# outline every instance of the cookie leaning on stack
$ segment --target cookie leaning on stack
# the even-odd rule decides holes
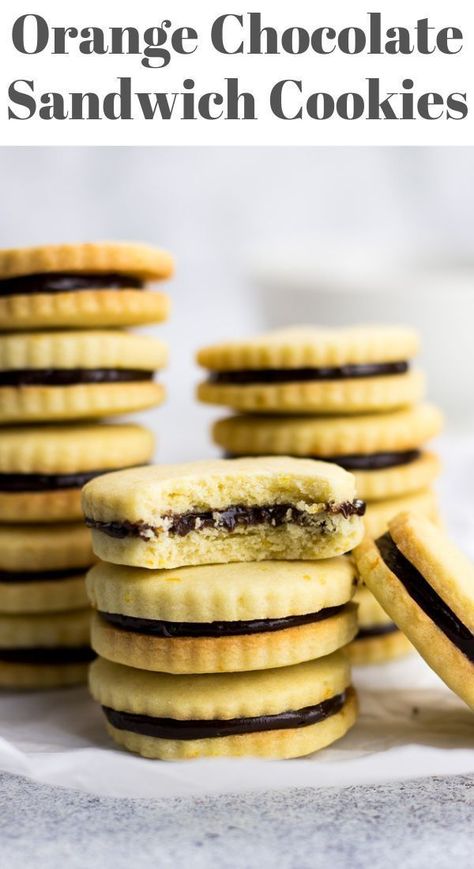
[[[18,688],[51,688],[83,682],[92,653],[89,642],[89,614],[84,575],[94,560],[89,533],[81,523],[80,490],[85,481],[107,471],[150,462],[155,442],[150,432],[138,425],[72,424],[76,420],[123,413],[161,403],[164,389],[152,380],[154,372],[166,362],[166,348],[158,341],[107,328],[165,320],[169,307],[165,294],[145,291],[143,282],[168,277],[172,270],[170,255],[144,245],[104,243],[54,246],[0,251],[0,319],[4,333],[0,337],[0,524],[0,565],[0,686]]]
[[[356,720],[356,702],[346,656],[338,650],[352,640],[358,628],[354,608],[350,602],[355,588],[351,563],[338,555],[350,549],[361,538],[363,503],[354,499],[354,478],[342,469],[327,464],[280,458],[203,462],[117,472],[89,482],[83,492],[83,505],[97,554],[113,563],[97,565],[88,575],[87,588],[95,613],[91,643],[100,656],[91,669],[90,683],[93,696],[102,705],[110,734],[118,743],[145,756],[165,759],[252,754],[268,757],[289,757],[309,753],[341,737]]]
[[[402,509],[414,507],[437,519],[437,506],[431,487],[439,472],[439,457],[425,449],[426,442],[440,432],[442,416],[436,407],[425,403],[416,404],[422,397],[422,375],[410,370],[409,363],[418,350],[419,338],[413,330],[401,327],[363,326],[337,329],[299,328],[285,330],[245,341],[234,341],[202,349],[198,354],[198,362],[210,372],[209,379],[198,388],[198,397],[207,402],[224,404],[247,413],[219,420],[213,427],[213,439],[229,458],[247,455],[288,455],[333,462],[354,473],[358,495],[367,502],[366,529],[375,534],[383,533],[388,520]],[[390,624],[367,592],[362,590],[355,597],[360,606],[361,632],[352,649],[356,663],[380,661],[408,652],[410,646],[394,625]]]

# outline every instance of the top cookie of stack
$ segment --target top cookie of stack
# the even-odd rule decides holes
[[[20,249],[0,250],[0,323],[3,331],[12,331],[40,329],[118,327],[160,322],[168,318],[170,300],[164,293],[145,290],[145,283],[169,278],[173,272],[173,259],[167,252],[142,244],[108,242],[58,245]]]

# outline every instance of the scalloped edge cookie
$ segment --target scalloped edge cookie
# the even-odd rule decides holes
[[[90,243],[60,244],[0,250],[0,279],[5,279],[22,276],[54,272],[72,273],[81,272],[122,274],[144,280],[158,280],[170,277],[174,270],[173,258],[166,251],[142,243],[105,241]]]

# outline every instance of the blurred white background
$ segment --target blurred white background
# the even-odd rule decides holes
[[[168,288],[175,304],[171,323],[155,330],[171,343],[172,363],[166,378],[170,395],[167,406],[145,417],[160,434],[159,458],[175,456],[178,442],[183,459],[210,453],[206,429],[215,412],[193,404],[193,386],[199,375],[193,363],[193,352],[202,344],[289,322],[347,323],[370,319],[413,323],[423,330],[430,395],[444,405],[452,428],[472,426],[474,399],[472,394],[474,307],[474,150],[461,148],[272,148],[156,148],[4,148],[0,150],[0,245],[4,247],[77,240],[120,239],[149,241],[170,249],[176,256],[178,273]]]

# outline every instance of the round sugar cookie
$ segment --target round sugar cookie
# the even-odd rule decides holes
[[[403,512],[389,522],[389,530],[375,541],[366,538],[355,551],[357,568],[363,580],[390,616],[432,668],[469,706],[474,707],[474,566],[460,551],[440,528],[421,515],[413,512]]]
[[[289,667],[247,673],[211,674],[188,676],[145,672],[98,659],[91,668],[90,683],[92,695],[103,707],[110,735],[121,745],[144,756],[170,760],[225,756],[293,757],[308,754],[340,738],[354,723],[357,712],[355,693],[351,687],[347,660],[340,651],[325,658]]]
[[[125,275],[144,281],[164,279],[170,277],[173,271],[173,260],[170,253],[146,244],[123,242],[107,242],[51,245],[0,250],[0,281],[25,276],[55,273]]]
[[[0,576],[5,573],[39,572],[61,570],[69,568],[88,568],[95,560],[92,550],[90,533],[83,523],[63,523],[65,524],[35,525],[0,525]]]
[[[69,521],[82,519],[80,496],[82,486],[94,477],[112,470],[146,464],[152,457],[154,449],[154,438],[152,433],[144,427],[130,424],[84,424],[3,428],[0,439],[0,522],[20,523]]]
[[[390,520],[399,513],[405,510],[413,510],[426,516],[437,524],[441,524],[441,518],[439,508],[438,499],[434,491],[429,488],[413,494],[371,502],[367,504],[363,521],[366,534],[373,538],[380,536],[386,531]]]
[[[88,603],[85,584],[85,572],[71,568],[56,571],[32,572],[23,571],[12,573],[0,571],[0,613],[19,614],[59,612],[86,608]]]

